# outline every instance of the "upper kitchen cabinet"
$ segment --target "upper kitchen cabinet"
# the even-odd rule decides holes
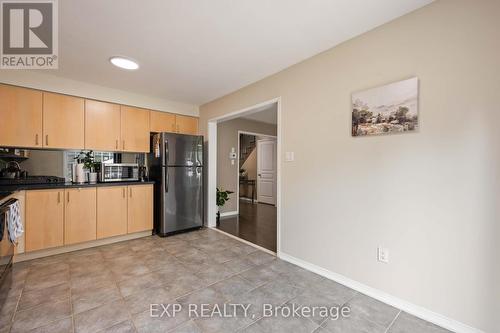
[[[150,148],[150,141],[149,134],[150,127],[149,122],[150,112],[149,110],[126,106],[121,106],[121,150],[129,152],[149,152]]]
[[[42,92],[35,90],[5,85],[0,85],[0,146],[8,146],[32,148],[42,147]]]
[[[164,112],[154,111],[150,111],[150,132],[176,132],[176,116],[173,114]]]
[[[85,100],[85,148],[88,149],[106,151],[116,151],[121,150],[121,145],[120,140],[121,135],[120,130],[120,124],[121,120],[120,115],[120,105],[92,100]]]
[[[76,97],[52,93],[43,92],[43,147],[48,148],[73,149],[84,149],[84,122],[85,118],[84,109],[84,99]]]
[[[176,121],[176,131],[177,133],[186,134],[197,135],[198,133],[198,118],[187,116],[175,115]]]

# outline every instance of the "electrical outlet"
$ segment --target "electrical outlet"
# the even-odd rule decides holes
[[[389,250],[388,248],[378,247],[377,256],[378,254],[378,261],[385,263],[389,263]]]

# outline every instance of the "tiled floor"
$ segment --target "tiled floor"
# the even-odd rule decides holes
[[[446,331],[401,312],[396,309],[253,248],[212,230],[205,229],[168,238],[149,237],[22,263],[14,265],[11,289],[2,291],[4,305],[0,313],[0,332],[159,332],[339,332],[442,333]],[[288,306],[301,305],[350,305],[351,314],[350,318],[335,320],[318,316],[304,318],[262,317],[261,305],[265,303]],[[188,315],[187,303],[220,305],[232,303],[251,304],[248,317],[244,317],[241,310],[232,318],[204,318]],[[183,310],[174,317],[151,318],[150,303],[165,304],[178,304]]]
[[[276,253],[277,235],[277,220],[276,207],[271,205],[255,203],[255,204],[244,200],[240,200],[240,212],[239,216],[222,218],[218,227],[221,230],[258,245]]]

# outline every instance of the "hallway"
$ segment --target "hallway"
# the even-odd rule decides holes
[[[252,204],[244,200],[240,200],[240,215],[226,218],[221,218],[220,225],[216,227],[221,230],[248,241],[265,248],[276,253],[277,229],[277,224],[276,207],[271,205],[256,203],[258,204]]]

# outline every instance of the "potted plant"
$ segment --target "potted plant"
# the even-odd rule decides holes
[[[92,150],[87,152],[81,151],[75,159],[77,160],[78,164],[83,164],[83,168],[88,171],[88,181],[92,184],[97,183],[97,179],[96,164],[93,151]]]
[[[224,206],[224,205],[229,199],[229,194],[233,193],[235,192],[229,191],[225,191],[221,189],[217,188],[216,205],[217,203],[217,225],[219,225],[220,221],[220,208]]]

